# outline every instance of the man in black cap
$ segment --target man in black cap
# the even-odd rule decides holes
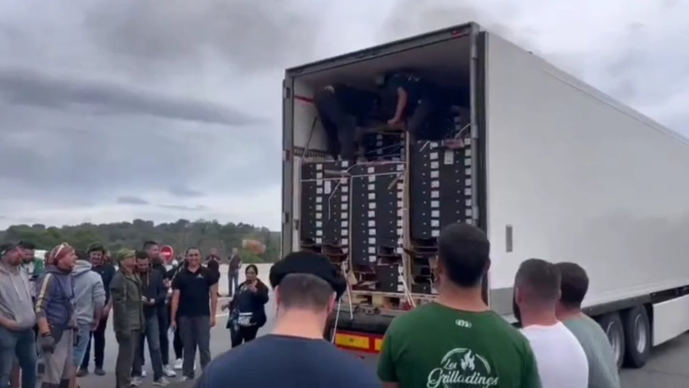
[[[196,387],[205,388],[223,386],[230,382],[241,382],[241,386],[272,387],[333,387],[380,387],[379,383],[370,369],[350,355],[340,351],[323,338],[327,318],[336,305],[336,301],[345,290],[345,280],[334,265],[326,257],[310,252],[291,253],[273,266],[270,272],[270,282],[275,291],[277,303],[277,321],[272,333],[240,346],[220,356],[207,367]]]

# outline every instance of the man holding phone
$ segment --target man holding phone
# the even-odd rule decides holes
[[[135,253],[137,274],[141,284],[141,297],[143,306],[144,320],[144,329],[134,361],[132,372],[134,385],[139,385],[142,371],[144,348],[144,342],[148,341],[149,353],[154,373],[153,386],[165,386],[169,383],[163,375],[163,367],[160,344],[160,330],[157,312],[158,306],[164,305],[167,291],[164,285],[162,274],[158,271],[152,270],[150,264],[147,252],[143,251],[138,251]]]

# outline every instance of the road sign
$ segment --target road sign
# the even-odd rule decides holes
[[[168,245],[165,245],[160,248],[160,256],[165,262],[169,264],[172,260],[174,257],[174,251],[172,247]]]

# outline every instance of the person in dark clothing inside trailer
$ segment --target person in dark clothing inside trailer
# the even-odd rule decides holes
[[[391,129],[405,130],[417,139],[428,140],[439,140],[443,138],[447,130],[442,121],[446,118],[451,104],[451,100],[446,92],[436,85],[413,72],[401,71],[387,75],[377,83],[384,87],[384,93],[395,95],[397,99],[394,115],[387,122]]]
[[[314,97],[315,104],[323,127],[326,132],[329,152],[336,161],[340,155],[342,160],[354,161],[356,157],[357,144],[361,141],[361,135],[356,128],[365,125],[365,121],[373,116],[376,111],[379,99],[376,93],[340,83],[328,85],[317,91]]]
[[[345,280],[336,267],[326,257],[310,252],[294,252],[274,264],[270,272],[270,282],[275,291],[278,308],[277,320],[273,332],[229,351],[217,358],[207,367],[196,386],[198,388],[212,388],[235,384],[248,387],[312,388],[381,387],[372,370],[354,357],[341,351],[323,338],[328,317],[336,306],[337,300],[345,290]]]
[[[224,307],[230,307],[230,314],[227,325],[231,332],[232,347],[238,346],[245,342],[249,342],[255,338],[259,329],[266,323],[265,305],[269,299],[267,286],[257,278],[258,273],[258,269],[255,265],[251,264],[245,268],[246,281],[240,285],[234,298],[229,304]]]

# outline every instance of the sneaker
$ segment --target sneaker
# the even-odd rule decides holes
[[[162,377],[157,380],[153,381],[152,385],[155,386],[165,387],[166,386],[170,384],[170,382],[164,377]]]
[[[90,372],[86,369],[84,369],[80,368],[76,374],[76,377],[84,377],[88,375],[89,373]]]
[[[142,379],[139,377],[132,377],[131,380],[130,386],[133,387],[137,387],[141,385],[142,383]]]
[[[142,370],[141,373],[141,377],[143,378],[147,377],[147,373],[146,370]]]
[[[178,359],[175,361],[174,368],[176,370],[181,370],[183,366],[183,359]]]
[[[103,376],[107,374],[106,373],[102,368],[97,368],[94,370],[94,374],[99,376]]]
[[[167,377],[176,377],[176,373],[169,365],[165,365],[163,368],[163,374]]]
[[[182,382],[186,382],[193,381],[194,379],[193,377],[185,376],[181,376],[183,377],[179,380]]]

